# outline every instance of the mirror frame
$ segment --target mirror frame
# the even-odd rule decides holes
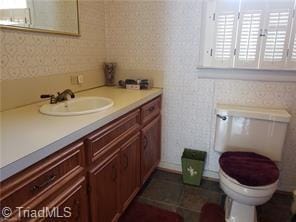
[[[79,15],[79,5],[78,0],[74,0],[76,1],[77,17],[77,33],[66,32],[53,30],[44,29],[36,28],[31,28],[18,26],[8,25],[0,25],[0,30],[2,29],[6,29],[22,31],[34,32],[41,33],[57,34],[61,35],[76,36],[78,37],[81,36],[80,30]]]

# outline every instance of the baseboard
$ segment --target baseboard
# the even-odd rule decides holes
[[[161,161],[158,166],[159,169],[169,172],[181,174],[182,172],[182,168],[180,164],[171,163],[163,161]],[[203,175],[203,177],[208,179],[211,180],[217,181],[219,179],[218,172],[207,170],[205,168]]]
[[[176,164],[162,161],[161,160],[158,166],[158,167],[162,169],[171,171],[172,172],[180,173],[180,174],[182,173],[182,169],[180,164]]]
[[[161,170],[173,173],[182,174],[182,169],[180,164],[171,163],[163,161],[161,161],[158,166],[158,169],[162,169]],[[204,170],[203,177],[205,179],[215,181],[219,181],[219,177],[218,172],[213,171],[209,170]],[[285,189],[278,188],[276,192],[279,193],[287,194],[292,195],[292,192],[288,190],[283,190]]]

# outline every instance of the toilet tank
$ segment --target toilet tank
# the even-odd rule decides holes
[[[271,109],[230,105],[217,104],[216,109],[216,121],[215,136],[214,149],[219,152],[232,151],[240,151],[255,152],[268,157],[275,161],[280,161],[288,124],[290,120],[291,116],[285,109]]]

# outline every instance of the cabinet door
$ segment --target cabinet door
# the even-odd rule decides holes
[[[140,184],[140,135],[138,132],[138,134],[134,136],[125,143],[121,148],[120,159],[121,169],[121,173],[120,192],[121,202],[123,210],[125,210],[136,194],[138,192]]]
[[[68,182],[64,187],[51,193],[51,195],[46,197],[44,196],[38,197],[43,200],[37,205],[32,203],[27,206],[20,208],[18,212],[10,219],[4,219],[0,218],[0,221],[8,221],[36,222],[34,221],[43,222],[43,221],[50,222],[82,222],[89,221],[88,203],[87,196],[85,176],[80,178],[74,182],[72,180],[70,185]],[[35,202],[39,202],[39,200],[35,200]]]
[[[78,181],[70,186],[68,186],[60,193],[56,195],[59,196],[48,204],[50,208],[56,210],[57,217],[49,221],[56,221],[58,222],[65,221],[69,222],[88,221],[88,214],[87,195],[86,188],[85,179],[84,177]],[[48,221],[47,219],[44,221]]]
[[[160,147],[161,125],[161,120],[160,116],[158,116],[150,123],[142,129],[141,142],[142,140],[141,151],[141,180],[143,184],[148,178],[158,164],[160,160]]]
[[[119,192],[119,164],[120,166],[119,159],[119,154],[115,154],[104,163],[94,168],[90,173],[90,193],[91,209],[91,213],[92,221],[97,222],[109,222],[116,221],[118,218],[120,213]]]

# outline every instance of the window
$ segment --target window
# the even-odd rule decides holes
[[[206,22],[204,40],[205,38],[203,65],[207,67],[247,68],[262,69],[296,69],[295,64],[296,57],[295,34],[295,4],[296,0],[283,0],[279,1],[269,0],[262,1],[252,0],[212,0],[207,3],[206,17],[208,18]]]
[[[29,25],[30,21],[30,12],[28,8],[27,7],[27,0],[0,0],[0,24],[7,25],[17,25],[15,24]]]
[[[0,0],[0,9],[16,9],[27,8],[27,1],[25,0]]]

